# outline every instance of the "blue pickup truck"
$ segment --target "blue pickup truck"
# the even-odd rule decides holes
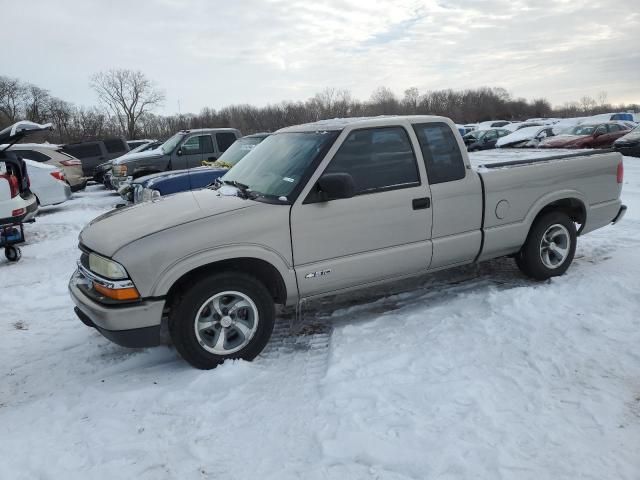
[[[210,166],[205,166],[188,169],[157,173],[138,178],[132,182],[130,188],[120,190],[121,197],[130,202],[137,203],[185,191],[201,189],[211,184],[218,178],[222,176],[234,165],[238,162],[257,145],[270,135],[267,133],[259,133],[240,138],[235,142]]]

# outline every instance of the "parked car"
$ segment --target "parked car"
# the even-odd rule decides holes
[[[5,145],[0,151],[0,225],[13,225],[32,220],[37,213],[38,208],[36,196],[30,190],[30,181],[25,161],[14,153],[6,150],[9,145],[20,140],[29,134],[51,129],[51,124],[41,125],[26,121],[22,121],[0,131],[0,143]]]
[[[512,148],[533,148],[538,146],[541,141],[554,135],[552,126],[531,126],[519,129],[499,139],[496,144],[496,148],[503,148],[507,147]]]
[[[70,187],[66,180],[64,171],[54,166],[36,162],[28,159],[24,159],[30,180],[30,188],[37,200],[40,206],[56,205],[62,203],[71,198],[72,194]]]
[[[26,159],[56,167],[60,169],[64,172],[66,180],[70,187],[72,192],[82,190],[87,186],[87,179],[83,174],[81,161],[64,152],[60,146],[51,144],[26,144],[20,143],[12,146],[9,150]]]
[[[583,124],[577,125],[565,133],[547,139],[541,142],[539,148],[611,148],[614,141],[628,133],[629,129],[616,122],[607,122],[598,124]]]
[[[623,136],[614,141],[613,145],[616,150],[617,151],[624,155],[638,157],[640,157],[640,124],[632,130],[627,133]]]
[[[98,165],[94,172],[94,180],[98,183],[104,184],[106,188],[113,189],[110,180],[113,159]],[[141,152],[149,151],[159,147],[163,142],[155,140],[153,141],[147,141],[126,153],[118,158],[122,158],[128,155],[132,155]],[[110,178],[105,178],[106,175]]]
[[[276,304],[299,306],[306,300],[511,254],[525,274],[539,280],[564,274],[573,260],[577,236],[620,220],[626,211],[620,200],[623,178],[622,155],[612,152],[588,152],[561,156],[560,162],[547,158],[502,163],[472,169],[465,147],[451,120],[432,116],[397,116],[330,120],[282,129],[267,138],[222,177],[219,188],[187,192],[106,213],[84,228],[79,236],[80,262],[68,285],[80,319],[116,343],[131,347],[157,345],[166,331],[180,354],[196,368],[212,368],[228,358],[254,359],[266,345],[274,327]]]
[[[485,130],[493,128],[499,128],[504,127],[511,123],[510,121],[500,120],[490,120],[492,121],[487,121],[478,123],[477,130]]]
[[[111,182],[114,188],[118,189],[123,183],[145,175],[171,170],[178,170],[200,166],[203,160],[215,160],[241,136],[239,130],[227,128],[210,128],[204,129],[184,130],[176,134],[165,142],[156,150],[143,152],[113,161]]]
[[[129,188],[118,190],[123,199],[137,203],[184,191],[205,188],[213,183],[249,153],[257,145],[270,135],[269,133],[259,133],[240,138],[230,147],[214,162],[203,161],[204,166],[191,169],[163,172],[138,178],[131,183]]]
[[[630,122],[635,123],[634,114],[625,112],[619,112],[615,113],[611,113],[599,114],[588,117],[583,117],[581,124],[582,123],[586,123],[590,124],[607,122],[612,121],[626,121]]]
[[[499,128],[497,129],[481,130],[477,130],[469,133],[463,137],[465,143],[468,151],[475,151],[491,149],[495,148],[498,139],[512,133],[508,130]]]
[[[84,176],[92,178],[95,170],[98,165],[104,162],[118,157],[128,152],[129,148],[125,140],[121,138],[112,138],[104,140],[73,143],[62,146],[62,150],[66,153],[78,159],[82,162],[83,172]]]

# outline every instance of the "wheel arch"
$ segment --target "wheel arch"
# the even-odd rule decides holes
[[[555,211],[559,211],[566,214],[576,223],[580,224],[579,235],[587,221],[587,204],[582,194],[576,191],[562,191],[543,197],[536,202],[530,211],[528,217],[528,231],[530,231],[537,219],[548,212]]]
[[[237,272],[249,274],[257,278],[269,291],[276,304],[287,304],[288,297],[291,293],[284,276],[272,263],[260,258],[248,256],[243,256],[207,262],[183,272],[173,280],[166,279],[157,286],[158,291],[166,290],[167,303],[171,303],[182,289],[201,278],[213,273],[226,272]]]

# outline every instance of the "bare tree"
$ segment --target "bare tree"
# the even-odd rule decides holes
[[[19,79],[0,76],[0,111],[9,123],[13,123],[17,121],[23,107],[26,90],[24,85]]]
[[[139,120],[145,113],[160,105],[164,99],[164,93],[156,88],[154,84],[142,72],[123,69],[115,69],[95,74],[91,78],[91,86],[96,92],[101,102],[105,104],[113,113],[120,123],[122,129],[130,139],[136,138],[136,127]]]

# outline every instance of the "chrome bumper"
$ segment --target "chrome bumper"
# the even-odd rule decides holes
[[[79,285],[90,285],[92,280],[83,274],[80,270],[76,270],[69,281],[69,289],[72,300],[80,311],[100,330],[112,331],[131,330],[149,327],[158,327],[158,332],[161,324],[163,308],[165,303],[164,299],[156,300],[148,300],[130,304],[114,305],[103,305],[90,298],[80,290]]]
[[[622,219],[626,213],[627,209],[627,206],[625,205],[621,205],[617,215],[616,216],[612,221],[612,224],[615,224],[622,220]]]

